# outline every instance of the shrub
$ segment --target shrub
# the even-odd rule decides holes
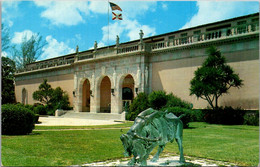
[[[218,108],[214,110],[209,110],[211,109],[205,110],[205,120],[207,123],[216,124],[233,125],[242,125],[244,121],[244,119],[243,117],[245,113],[245,111],[241,109],[234,109],[231,107],[227,107],[223,108]]]
[[[37,109],[35,110],[40,110],[44,113],[42,113],[43,114],[54,115],[56,110],[59,109],[69,110],[73,108],[69,106],[69,99],[68,94],[59,87],[58,87],[55,89],[52,88],[50,84],[48,84],[46,79],[45,78],[42,84],[41,83],[38,90],[33,93],[33,96],[34,100],[37,100],[43,104],[45,104],[45,110],[44,112],[41,110],[44,108],[40,107]],[[35,112],[39,112],[41,111],[37,111]]]
[[[35,114],[35,115],[34,123],[36,123],[34,124],[39,123],[39,114]]]
[[[192,114],[191,115],[192,119],[191,117],[192,122],[205,122],[205,118],[204,120],[205,115],[203,111],[199,109],[192,109],[191,112]]]
[[[38,105],[34,107],[34,113],[37,114],[42,115],[46,115],[47,113],[46,107],[42,105]]]
[[[249,112],[245,114],[243,118],[244,118],[244,124],[246,125],[250,125],[259,126],[259,111],[255,112],[256,113],[252,112]]]
[[[27,105],[24,105],[24,107],[32,111],[34,110],[34,106],[29,104],[25,104]]]
[[[167,95],[167,102],[166,107],[179,107],[184,108],[191,109],[193,105],[192,104],[192,103],[187,102],[176,96],[171,93]]]
[[[176,107],[170,107],[166,109],[169,111],[167,112],[170,112],[177,116],[178,117],[182,115],[183,114],[185,114],[181,119],[183,123],[183,128],[188,128],[189,126],[189,122],[190,122],[194,121],[192,119],[192,110],[184,108]]]
[[[5,135],[25,135],[31,133],[34,128],[35,118],[35,116],[32,111],[26,108],[21,105],[7,104],[3,105],[2,106],[2,118],[1,116],[2,124],[2,134]]]
[[[149,93],[148,99],[150,107],[154,109],[159,110],[167,104],[168,97],[167,96],[165,91],[158,90],[160,91],[153,91],[150,95]]]
[[[129,108],[129,112],[127,113],[126,118],[127,120],[131,120],[133,121],[139,113],[149,108],[149,105],[148,98],[147,94],[146,94],[142,92],[141,94],[140,92],[136,98],[134,98],[133,102],[130,106]]]

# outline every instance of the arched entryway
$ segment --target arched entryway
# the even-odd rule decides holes
[[[90,99],[91,99],[90,97],[92,92],[90,90],[90,83],[88,79],[86,79],[83,84],[82,89],[82,111],[85,112],[90,112]]]
[[[111,111],[111,82],[108,76],[105,76],[102,80],[100,86],[100,112],[103,113],[110,113]]]
[[[134,81],[133,77],[129,74],[124,78],[122,86],[122,95],[123,107],[124,107],[126,102],[130,105],[132,103],[134,96]]]
[[[27,91],[24,87],[22,90],[22,104],[25,104],[26,105],[28,101],[27,98]]]

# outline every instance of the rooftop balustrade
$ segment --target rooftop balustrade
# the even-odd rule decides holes
[[[141,43],[138,41],[132,44],[127,44],[115,47],[116,52],[112,52],[108,54],[113,54],[120,55],[132,53],[132,54],[143,51],[150,52],[156,51],[167,48],[172,48],[182,46],[199,43],[219,39],[223,39],[240,35],[254,33],[259,32],[259,22],[255,23],[245,24],[233,27],[216,30],[193,35],[179,38],[172,38],[167,41],[166,40],[147,44],[148,43]],[[95,59],[95,51],[90,53],[76,53],[72,55],[60,57],[48,60],[36,62],[31,64],[27,65],[26,69],[21,69],[16,72],[21,74],[22,72],[31,71],[53,67],[57,67],[65,65],[73,64],[74,62],[79,61],[90,59]],[[96,54],[102,54],[102,48],[100,51],[96,51]]]

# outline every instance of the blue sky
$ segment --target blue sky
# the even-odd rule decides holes
[[[38,33],[46,40],[47,44],[43,49],[43,53],[39,60],[51,58],[75,52],[76,45],[79,45],[79,51],[90,50],[93,46],[96,40],[99,47],[110,45],[114,45],[116,40],[116,35],[120,36],[120,42],[126,42],[130,40],[134,40],[139,38],[139,32],[142,28],[145,37],[161,34],[195,26],[231,18],[249,14],[259,12],[259,1],[122,1],[111,1],[121,7],[123,11],[118,13],[122,13],[123,21],[116,20],[112,20],[111,10],[107,0],[93,1],[75,0],[71,1],[53,0],[36,0],[34,1],[2,1],[2,23],[10,29],[11,44],[20,45],[22,38],[25,34],[29,38],[34,34]],[[7,55],[10,53],[2,53],[2,55]],[[108,23],[109,25],[109,36],[108,33]]]

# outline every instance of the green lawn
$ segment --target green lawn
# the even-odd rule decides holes
[[[9,166],[57,166],[80,165],[97,161],[101,161],[111,159],[123,158],[123,148],[119,138],[121,134],[126,133],[127,129],[104,129],[106,126],[95,126],[95,128],[99,128],[99,130],[83,130],[43,131],[34,131],[33,135],[23,136],[2,136],[2,164]],[[258,138],[259,134],[259,127],[251,126],[233,126],[211,125],[204,123],[191,123],[192,128],[184,130],[184,137],[183,141],[184,149],[184,154],[191,156],[211,159],[232,162],[241,165],[257,166],[258,162],[259,148]],[[178,153],[177,147],[177,143],[168,143],[164,152]],[[121,125],[116,125],[116,127],[127,127],[133,123],[128,123]],[[64,129],[64,127],[45,127],[45,129]],[[44,127],[38,127],[35,129],[44,129]],[[79,127],[80,129],[84,128],[85,129],[91,127]]]

